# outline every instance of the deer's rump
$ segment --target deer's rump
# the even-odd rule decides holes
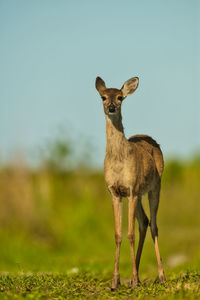
[[[127,140],[133,143],[142,147],[143,147],[144,150],[151,154],[155,162],[156,167],[159,175],[161,178],[164,168],[164,162],[162,152],[160,148],[160,145],[151,137],[147,135],[136,135],[132,136]]]

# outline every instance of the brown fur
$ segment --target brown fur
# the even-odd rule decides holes
[[[156,166],[159,175],[161,178],[164,168],[164,163],[163,156],[161,151],[160,146],[152,137],[145,135],[134,135],[129,138],[128,141],[132,142],[141,146],[153,156]]]
[[[107,140],[106,153],[104,165],[104,169],[105,179],[108,189],[119,189],[120,186],[127,190],[131,189],[132,194],[141,195],[150,191],[157,181],[159,185],[164,166],[162,153],[159,146],[151,137],[144,135],[136,135],[127,140],[124,135],[121,116],[118,118],[112,120],[106,116],[106,128]]]
[[[106,154],[104,162],[104,172],[106,184],[112,196],[113,208],[115,220],[115,234],[116,246],[115,265],[112,285],[112,289],[115,289],[119,283],[119,252],[121,241],[121,207],[120,203],[122,197],[127,197],[129,201],[129,228],[128,237],[130,242],[131,248],[133,266],[132,281],[132,285],[138,283],[138,271],[140,259],[147,228],[148,220],[141,203],[142,194],[149,193],[149,199],[151,218],[151,231],[154,242],[158,264],[159,277],[162,282],[165,278],[158,247],[157,240],[158,231],[156,221],[156,216],[158,207],[161,179],[164,167],[163,156],[160,147],[154,139],[146,135],[136,135],[131,137],[127,140],[124,134],[121,112],[121,104],[125,97],[135,91],[138,85],[138,77],[132,78],[126,82],[120,90],[111,88],[107,89],[103,80],[99,77],[96,78],[96,87],[102,97],[106,121],[106,137],[107,141],[106,148]],[[136,260],[134,252],[134,221],[135,217],[138,219],[140,231],[140,237]],[[110,111],[111,107],[114,108],[114,112]]]

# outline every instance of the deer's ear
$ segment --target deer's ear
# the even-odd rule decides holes
[[[96,80],[95,84],[96,88],[101,95],[101,92],[104,92],[102,91],[106,89],[106,87],[105,82],[99,77],[97,77]]]
[[[137,88],[139,83],[139,78],[137,77],[133,77],[135,78],[132,78],[126,81],[122,87],[121,90],[123,94],[124,98],[125,97],[128,95],[133,93]]]

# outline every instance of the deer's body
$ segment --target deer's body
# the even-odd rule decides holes
[[[115,127],[110,120],[106,120],[107,142],[106,153],[104,167],[105,180],[108,188],[112,188],[113,192],[118,195],[124,197],[130,196],[130,186],[131,188],[131,192],[135,194],[142,195],[152,190],[156,183],[160,181],[164,166],[162,153],[158,144],[150,137],[146,135],[137,135],[133,136],[127,140],[124,135],[123,131],[120,130],[122,124],[119,124]]]
[[[135,285],[139,283],[138,272],[140,259],[147,228],[149,222],[142,206],[141,198],[143,194],[148,193],[149,199],[151,218],[151,232],[154,241],[158,265],[159,278],[162,282],[165,278],[158,247],[157,237],[158,233],[156,218],[159,201],[161,178],[164,167],[163,156],[159,146],[152,138],[146,135],[137,135],[133,136],[127,140],[124,134],[121,113],[121,104],[123,99],[129,94],[133,93],[138,85],[138,78],[132,78],[125,83],[121,90],[115,89],[107,89],[104,82],[101,78],[97,77],[96,83],[96,87],[102,97],[104,104],[104,110],[106,118],[106,137],[107,141],[106,148],[106,154],[104,164],[104,172],[106,184],[112,196],[112,200],[115,224],[115,239],[116,243],[115,264],[112,286],[112,290],[115,290],[120,281],[119,276],[119,260],[120,246],[122,238],[121,229],[122,203],[122,197],[127,197],[129,202],[129,222],[128,237],[130,242],[133,267],[131,284]],[[135,216],[139,223],[140,239],[137,254],[135,260],[134,240],[135,242],[134,225]]]

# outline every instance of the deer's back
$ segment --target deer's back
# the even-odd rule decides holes
[[[127,140],[133,143],[142,147],[145,151],[144,152],[143,151],[145,157],[145,155],[146,150],[153,158],[155,162],[156,168],[160,177],[161,177],[164,169],[164,162],[162,152],[158,143],[151,137],[147,135],[136,135],[132,136]],[[145,158],[144,156],[144,160]]]

